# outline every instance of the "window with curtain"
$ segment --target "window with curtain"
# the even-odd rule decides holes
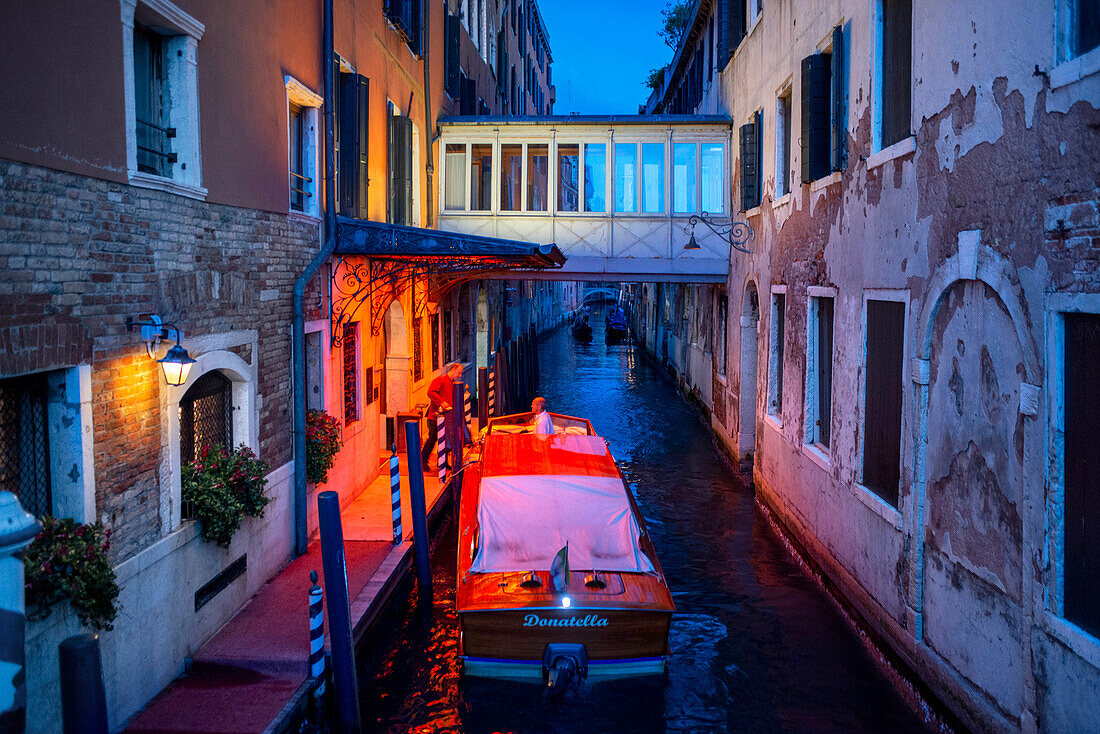
[[[547,197],[548,175],[548,146],[544,144],[528,144],[527,149],[527,211],[544,211],[548,209]]]
[[[487,211],[491,209],[491,188],[493,157],[492,144],[472,144],[471,149],[471,209],[478,211]]]
[[[585,144],[584,150],[585,180],[584,184],[585,212],[604,212],[606,208],[605,198],[606,186],[606,144],[601,143],[597,144]]]
[[[638,187],[638,171],[637,166],[638,146],[634,143],[617,143],[615,147],[615,158],[614,162],[615,172],[615,211],[628,213],[637,211]]]
[[[580,146],[576,144],[558,144],[557,151],[558,171],[557,175],[558,189],[558,198],[557,207],[559,211],[566,211],[577,212],[579,207],[579,152]]]
[[[696,174],[696,153],[697,147],[695,143],[678,143],[673,145],[673,213],[692,213],[697,211]]]
[[[505,211],[519,211],[521,206],[522,181],[521,177],[522,167],[522,145],[518,144],[500,145],[501,154],[500,181],[500,210]]]
[[[445,165],[446,169],[445,192],[445,209],[450,210],[465,210],[466,176],[466,144],[447,144]]]
[[[660,143],[642,143],[642,212],[647,213],[660,213],[664,211],[664,145]]]
[[[701,144],[702,202],[702,210],[712,214],[720,214],[725,213],[723,180],[724,176],[724,144]]]

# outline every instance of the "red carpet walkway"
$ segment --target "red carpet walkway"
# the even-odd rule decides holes
[[[310,569],[317,569],[323,587],[320,541],[314,539],[307,551],[267,584],[194,655],[192,669],[172,683],[135,716],[124,731],[134,734],[157,732],[264,732],[298,696],[307,676],[309,639],[306,605]],[[362,495],[342,511],[353,628],[368,615],[382,588],[405,567],[411,544],[411,522],[406,475],[402,479],[402,502],[404,542],[395,546],[391,541],[364,538],[391,536],[389,476],[383,472]],[[425,476],[428,508],[433,508],[443,491],[436,479]],[[366,522],[383,513],[383,521]]]

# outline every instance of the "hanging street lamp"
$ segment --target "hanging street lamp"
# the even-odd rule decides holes
[[[132,332],[135,326],[141,326],[141,337],[145,342],[150,358],[155,358],[161,339],[174,339],[177,343],[167,351],[165,356],[157,361],[162,367],[167,385],[180,386],[186,383],[191,368],[195,361],[182,346],[183,334],[175,325],[163,322],[158,315],[152,315],[150,321],[138,321],[131,317],[127,317],[127,330]]]
[[[708,213],[704,211],[700,214],[691,216],[688,223],[691,227],[689,239],[683,249],[688,252],[701,249],[694,235],[695,224],[702,224],[727,241],[732,248],[747,254],[752,254],[752,250],[746,247],[746,243],[753,237],[753,230],[746,221],[737,221],[726,224],[717,224],[710,219]]]

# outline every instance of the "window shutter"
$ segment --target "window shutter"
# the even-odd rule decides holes
[[[747,210],[756,206],[755,193],[758,187],[758,169],[756,131],[756,123],[752,122],[741,126],[740,131],[741,188],[741,210]]]
[[[400,133],[398,125],[398,116],[394,114],[391,106],[389,110],[388,121],[388,217],[389,223],[403,223],[403,217],[400,207],[402,199],[398,194],[400,178],[400,162],[402,158],[399,152],[400,138]]]
[[[340,120],[339,124],[341,144],[339,151],[339,170],[341,174],[338,183],[338,214],[350,217],[355,216],[359,157],[358,152],[359,137],[358,130],[359,105],[358,100],[359,85],[357,75],[350,73],[341,73],[338,93]]]
[[[355,205],[356,217],[362,219],[368,219],[368,193],[369,173],[368,160],[369,138],[369,81],[365,76],[357,75],[357,90],[358,128],[356,156]]]
[[[413,174],[412,165],[412,122],[410,117],[400,117],[403,141],[402,152],[403,190],[402,194],[403,198],[402,206],[404,214],[402,223],[406,225],[412,225],[412,178]]]
[[[754,116],[755,149],[756,153],[755,161],[757,162],[757,173],[755,178],[754,199],[754,206],[762,204],[762,181],[763,177],[760,168],[760,163],[763,159],[763,115],[762,110],[758,110]]]
[[[445,88],[453,100],[461,94],[460,78],[460,51],[459,18],[449,13],[446,15],[445,62],[446,72],[445,81]]]
[[[744,4],[743,0],[728,0],[728,32],[728,54],[727,58],[732,57],[744,36],[745,32],[745,27]]]
[[[461,101],[461,114],[466,115],[476,115],[478,112],[478,101],[476,83],[475,79],[463,78],[462,82]]]
[[[888,0],[883,3],[883,52],[882,64],[884,77],[882,81],[882,146],[887,147],[910,135],[912,71],[912,0]]]
[[[813,181],[826,175],[829,170],[830,152],[830,60],[823,54],[814,54],[803,59],[801,73],[801,119],[802,127],[800,139],[801,151],[801,170],[803,183]]]
[[[496,74],[498,82],[498,88],[503,91],[506,87],[507,82],[506,73],[506,63],[505,34],[503,28],[497,32],[497,53]]]
[[[831,103],[831,147],[830,168],[835,171],[844,170],[846,161],[847,145],[845,90],[845,52],[843,31],[841,26],[836,26],[832,33],[832,50],[830,75],[832,96]]]

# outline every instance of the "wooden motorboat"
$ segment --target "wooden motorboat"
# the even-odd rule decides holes
[[[531,412],[492,419],[482,440],[480,456],[466,467],[460,499],[456,603],[460,632],[460,652],[467,675],[540,680],[554,686],[588,677],[617,677],[663,673],[674,602],[636,504],[607,445],[585,419],[550,413],[556,435],[535,435]],[[568,572],[560,572],[563,548]]]

